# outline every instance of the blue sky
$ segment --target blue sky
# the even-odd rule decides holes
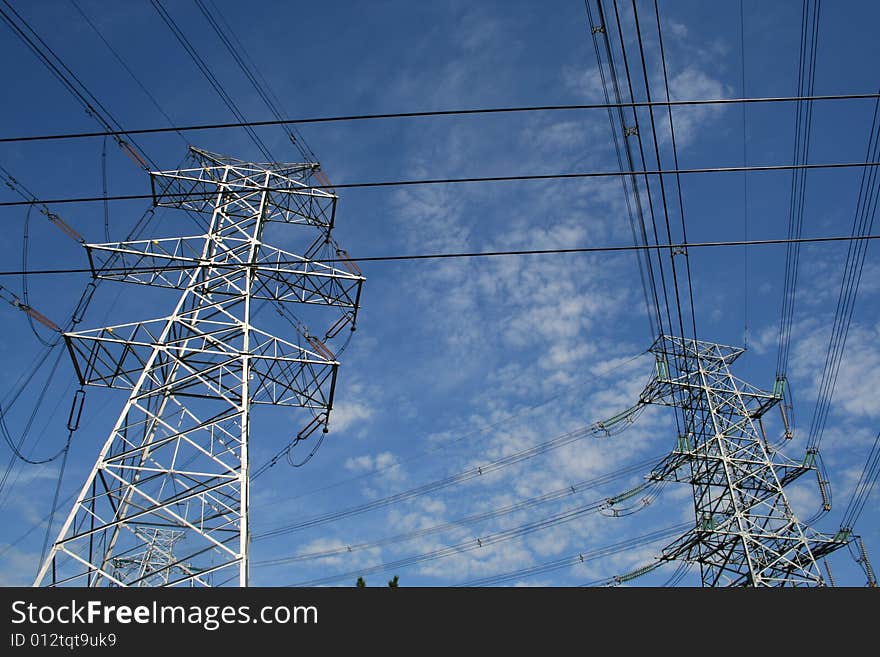
[[[633,403],[652,370],[650,357],[635,358],[651,341],[635,260],[630,253],[368,264],[358,332],[344,354],[331,432],[311,463],[295,470],[282,462],[253,484],[252,520],[254,533],[375,500],[494,460],[612,415]],[[602,102],[583,2],[434,2],[236,3],[214,0],[292,117],[494,106]],[[631,240],[619,181],[614,179],[346,190],[341,193],[335,238],[354,256],[627,244]],[[301,129],[333,182],[610,170],[616,166],[606,113],[593,111],[307,125]],[[254,562],[375,540],[460,519],[581,482],[663,453],[675,444],[671,412],[652,407],[619,437],[582,440],[478,479],[347,519],[252,544]],[[696,251],[691,255],[700,338],[741,345],[746,304],[750,323],[749,349],[734,373],[761,387],[772,388],[785,250],[777,245],[751,250],[746,295],[742,249]],[[396,573],[405,585],[453,585],[550,561],[692,519],[690,490],[671,483],[648,509],[623,519],[591,515],[497,545],[366,577],[369,584],[381,584]],[[878,428],[880,372],[880,265],[871,245],[822,450],[831,475],[835,509],[817,528],[834,532]],[[146,0],[117,3],[80,0],[80,5],[177,124],[228,122],[231,116]],[[661,8],[672,96],[680,99],[741,96],[739,2],[662,1]],[[121,123],[130,128],[164,125],[164,119],[68,2],[40,0],[15,6]],[[803,246],[790,369],[798,431],[787,453],[802,455],[846,253],[846,244]],[[352,572],[508,529],[626,489],[638,482],[648,467],[599,488],[472,526],[325,559],[251,569],[254,585],[292,584]],[[7,67],[2,135],[97,130],[97,125],[4,25],[0,53]],[[823,11],[816,79],[818,95],[877,91],[877,3],[848,1]],[[801,2],[745,2],[746,96],[794,95],[796,91]],[[0,164],[42,198],[99,195],[102,140],[2,144]],[[742,165],[742,116],[739,106],[676,108],[674,118],[682,168]],[[742,173],[682,178],[689,240],[737,240],[745,235]],[[816,162],[863,160],[873,101],[816,104],[810,158]],[[16,466],[0,496],[0,546],[17,539],[48,512],[58,465]],[[849,234],[860,171],[810,171],[804,235]],[[182,0],[165,4],[248,118],[270,118],[193,3]],[[125,400],[123,392],[90,389],[60,497],[80,487]],[[172,309],[173,293],[103,284],[82,326],[90,328],[164,316]],[[794,107],[783,104],[747,107],[749,163],[783,164],[791,161]],[[750,174],[749,235],[753,240],[786,236],[791,172]],[[73,389],[73,370],[64,356],[26,446],[36,458],[59,449]],[[11,388],[41,350],[22,313],[4,304],[0,394]],[[662,543],[511,583],[527,585],[578,585],[649,562]],[[29,262],[32,267],[84,267],[83,251],[35,212],[31,217]],[[89,277],[78,275],[30,277],[31,305],[59,323],[68,317]],[[293,412],[259,410],[250,442],[256,466],[278,451],[302,423]],[[39,528],[2,554],[0,583],[29,584],[37,565],[44,529]],[[111,141],[107,146],[111,194],[149,193],[149,180]],[[261,159],[243,130],[189,133],[192,144],[245,159]],[[100,203],[53,207],[89,241],[102,241],[104,216]],[[0,208],[7,231],[0,247],[7,270],[20,264],[25,208]],[[173,170],[184,155],[185,143],[174,133],[137,138],[160,167]],[[147,205],[140,201],[111,204],[111,236],[120,240]],[[880,559],[880,531],[875,494],[857,526],[875,560]],[[798,516],[812,516],[820,500],[813,477],[789,489]],[[187,218],[166,210],[146,230],[151,237],[191,233]],[[25,394],[6,419],[14,436],[22,432],[38,385]],[[297,159],[280,128],[262,128],[259,133],[280,159]],[[863,584],[848,555],[840,554],[831,562],[840,583]],[[651,76],[659,76],[656,32],[645,30]],[[633,584],[662,584],[673,570],[666,568]],[[279,233],[272,238],[283,249],[294,239]],[[21,281],[8,277],[1,283],[17,293]],[[281,332],[284,326],[266,317],[265,329]],[[654,5],[639,3],[646,21]],[[19,200],[4,187],[0,200]]]

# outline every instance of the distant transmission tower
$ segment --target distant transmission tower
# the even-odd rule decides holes
[[[762,391],[731,375],[730,366],[745,350],[681,337],[660,336],[651,348],[656,358],[657,377],[645,393],[645,401],[677,408],[683,419],[683,432],[678,438],[676,448],[652,474],[655,479],[689,483],[692,487],[696,520],[695,528],[665,548],[661,560],[683,560],[700,565],[703,586],[822,586],[825,582],[816,561],[849,543],[849,536],[820,535],[795,517],[783,488],[804,473],[816,470],[809,451],[800,463],[783,457],[768,443],[761,417],[782,399],[784,381],[780,380],[772,393]]]
[[[318,429],[327,430],[339,363],[327,343],[347,327],[354,330],[364,276],[331,239],[337,196],[306,184],[317,164],[258,164],[192,149],[197,168],[151,173],[155,205],[210,215],[208,233],[197,236],[87,245],[95,277],[183,290],[170,317],[66,334],[65,338],[81,383],[132,391],[36,578],[35,585],[115,586],[162,585],[210,586],[225,583],[244,586],[248,583],[248,521],[252,403],[306,408],[310,417],[295,438],[302,440]],[[301,256],[263,244],[264,229],[271,223],[309,228],[319,234]],[[268,305],[293,322],[295,336],[288,341],[253,326],[260,307]],[[324,320],[331,326],[321,338],[309,334],[304,322],[288,309],[293,306],[316,323]],[[314,260],[330,252],[340,268]]]
[[[150,530],[136,530],[142,533],[146,547],[142,550],[123,557],[116,557],[112,559],[114,577],[122,582],[135,582],[142,587],[165,586],[180,573],[191,574],[192,570],[185,564],[178,563],[174,555],[174,543],[180,540],[185,534],[181,531],[157,528]],[[191,584],[197,581],[197,577],[190,580]]]

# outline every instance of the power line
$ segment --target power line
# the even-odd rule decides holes
[[[650,178],[647,174],[648,167],[644,144],[639,128],[639,117],[636,107],[631,107],[632,124],[629,126],[623,125],[625,137],[634,136],[638,146],[638,150],[641,163],[641,173],[644,177],[644,183],[655,245],[660,242],[657,226],[657,216],[655,212]],[[658,327],[661,334],[667,334],[663,327],[662,317],[665,311],[668,331],[672,332],[672,325],[665,271],[661,255],[658,251],[655,256],[659,270],[659,277],[662,290],[663,308],[659,306],[659,296],[657,297],[658,305]],[[632,79],[622,25],[616,2],[613,6],[619,46],[623,62],[623,66],[630,102],[636,102]],[[600,20],[603,26],[607,24],[603,5],[601,0],[596,0]],[[606,50],[613,70],[614,55],[605,29]],[[646,227],[643,226],[643,241],[647,245],[648,239]],[[648,266],[653,275],[653,259],[648,257]],[[637,190],[637,182],[634,180]],[[678,420],[676,415],[676,425]]]
[[[352,571],[340,573],[294,584],[294,586],[317,586],[348,579],[360,575],[368,575],[407,567],[428,561],[440,559],[484,548],[578,519],[592,513],[597,513],[608,501],[599,500],[578,507],[570,508],[552,515],[511,528],[498,531],[426,552],[399,559],[395,561],[382,563]],[[633,491],[640,491],[650,486],[656,487],[656,483],[645,483],[636,487]]]
[[[525,509],[564,499],[633,474],[656,462],[658,457],[653,457],[612,472],[509,504],[445,522],[368,542],[347,544],[337,547],[295,554],[290,556],[267,559],[253,562],[255,566],[277,565],[319,559],[347,554],[375,547],[382,547],[453,530],[506,516]],[[604,503],[609,508],[613,507],[615,497],[629,495],[631,490],[621,495],[601,498],[586,505],[597,511]],[[651,482],[645,482],[635,488],[645,489]],[[574,510],[570,509],[562,513]]]
[[[870,168],[880,166],[880,161],[825,163],[794,165],[766,165],[719,167],[706,167],[682,169],[664,169],[640,171],[600,171],[564,173],[451,178],[361,182],[326,185],[311,185],[287,189],[269,188],[257,186],[249,187],[249,191],[257,192],[262,191],[300,193],[315,189],[371,188],[447,184],[479,183],[599,178],[639,175],[683,175],[713,173],[730,173],[746,171],[757,171],[766,172],[799,169],[825,169]],[[125,195],[82,197],[73,197],[54,199],[36,199],[29,201],[0,202],[0,207],[24,206],[33,203],[58,204],[113,201],[141,200],[154,198],[153,194],[129,194]],[[162,193],[163,198],[213,198],[215,194],[208,192],[172,193]]]
[[[254,127],[267,127],[283,125],[290,125],[432,117],[537,112],[568,111],[677,106],[724,105],[742,104],[798,102],[803,101],[810,102],[871,99],[879,97],[875,92],[833,95],[795,96],[703,99],[656,101],[635,101],[629,102],[523,106],[421,111],[331,116],[232,122],[208,124],[196,124],[126,130],[111,130],[96,132],[60,133],[40,135],[28,135],[0,138],[0,143],[57,140],[145,134]]]
[[[313,261],[320,263],[409,261],[418,260],[539,255],[591,253],[690,248],[704,248],[742,246],[756,246],[786,244],[793,240],[787,238],[778,239],[701,242],[670,244],[629,245],[521,250],[444,253],[400,255],[351,257],[342,259],[326,259]],[[202,266],[198,261],[189,264],[171,265],[164,267],[106,267],[97,271],[102,274],[117,272],[147,273],[151,272],[189,270]],[[799,243],[819,243],[853,241],[866,241],[880,239],[880,234],[866,235],[829,236],[798,239]],[[47,275],[96,272],[89,268],[59,268],[28,271],[29,275]],[[273,266],[302,265],[301,261],[282,261],[272,262]],[[0,276],[18,276],[24,272],[13,270],[0,271]],[[218,269],[234,266],[221,264],[213,265]]]
[[[305,160],[317,163],[317,158],[311,150],[303,137],[295,127],[283,122],[290,118],[280,108],[281,104],[268,82],[264,78],[230,25],[226,22],[218,8],[212,2],[211,4],[217,19],[201,0],[194,0],[197,6],[231,56],[276,120],[280,123],[292,144],[297,148]]]
[[[793,243],[786,249],[785,273],[778,339],[776,374],[778,378],[785,377],[788,365],[799,269],[799,244]],[[798,64],[798,95],[803,95],[805,87],[811,94],[815,83],[819,31],[820,1],[804,0],[802,7],[800,49]],[[793,170],[790,191],[788,237],[799,238],[803,227],[807,184],[807,170]],[[799,102],[796,107],[795,128],[792,162],[796,164],[806,163],[809,157],[812,129],[812,104]],[[808,30],[811,20],[812,28]]]
[[[743,344],[748,349],[749,327],[749,268],[748,249],[743,249],[743,317],[744,321],[743,334]],[[740,59],[741,87],[742,95],[746,97],[746,68],[744,0],[739,0],[740,28]],[[749,240],[749,197],[748,172],[743,172],[743,226],[744,240]],[[744,103],[741,107],[742,121],[742,159],[744,167],[748,164],[747,133],[747,107]]]
[[[857,522],[866,503],[880,474],[880,433],[878,433],[866,460],[863,470],[857,483],[844,513],[841,523],[842,528],[852,529]]]
[[[253,535],[254,540],[287,534],[357,515],[478,478],[547,453],[578,441],[588,436],[607,436],[624,431],[645,409],[641,401],[607,420],[595,423],[555,437],[527,448],[492,461],[459,472],[414,488],[399,492],[358,505],[312,517],[293,523],[287,524]]]
[[[500,584],[511,580],[533,575],[546,573],[618,553],[665,539],[691,527],[691,523],[685,522],[666,528],[650,532],[641,536],[629,539],[584,552],[575,554],[538,565],[498,574],[470,581],[459,585],[468,587],[485,586]]]
[[[49,71],[80,103],[87,114],[92,117],[108,132],[116,132],[115,140],[121,149],[141,168],[147,170],[155,164],[132,138],[129,143],[119,137],[124,131],[121,125],[101,102],[89,90],[80,79],[7,0],[1,0],[16,19],[18,23],[0,7],[0,16],[18,37],[46,67]]]
[[[609,74],[616,103],[621,103],[621,94],[607,31],[605,25],[595,25],[589,0],[584,0],[588,24],[592,37],[597,64],[606,103],[610,104],[608,85],[600,52],[599,39],[603,41],[609,70]],[[637,254],[638,268],[645,298],[652,341],[658,335],[664,333],[655,279],[651,265],[651,252]],[[632,189],[633,203],[630,202],[630,195],[626,177],[621,177],[622,185],[634,244],[647,244],[647,237],[644,213],[637,177],[632,176],[630,182]],[[627,165],[630,171],[635,169],[634,159],[627,138],[626,124],[623,108],[618,107],[616,112],[620,128],[615,123],[613,110],[609,107],[608,115],[618,166],[621,171],[625,171],[621,149],[625,152]],[[623,150],[618,140],[618,129],[623,138]]]
[[[233,115],[245,130],[251,139],[263,155],[270,161],[276,161],[268,148],[248,123],[237,105],[186,36],[163,5],[160,0],[150,0],[151,4],[200,71]]]
[[[632,125],[625,131],[624,135],[634,135],[638,146],[653,234],[654,244],[660,244],[660,233],[658,229],[658,214],[655,210],[654,195],[651,189],[651,178],[647,175],[648,165],[645,144],[639,129],[640,123],[637,108],[632,108]],[[612,4],[620,51],[622,57],[629,96],[635,102],[635,93],[621,18],[617,2],[614,0]],[[672,333],[673,321],[663,257],[661,251],[654,251],[659,271],[659,277],[662,290],[663,311],[657,310],[660,318],[665,313],[668,332]],[[605,20],[602,0],[595,0],[603,25]],[[682,430],[679,417],[675,414],[676,433],[681,434]],[[657,158],[657,169],[663,170],[658,153]],[[653,106],[648,107],[653,127]],[[660,325],[661,335],[666,334],[661,320]],[[648,91],[646,78],[647,102],[652,100]],[[653,269],[653,259],[649,258],[649,266]],[[656,143],[656,131],[652,130],[652,134]],[[664,194],[663,205],[665,213],[666,206]],[[673,242],[670,235],[666,242]],[[661,186],[663,179],[661,174],[660,178]],[[680,320],[680,309],[677,313]],[[638,19],[635,13],[633,18]]]
[[[670,100],[670,91],[664,47],[658,1],[654,0],[654,7],[657,26],[660,55],[666,99]],[[686,248],[683,252],[685,264],[685,272],[687,284],[693,334],[694,340],[698,339],[696,320],[696,310],[694,302],[693,285],[690,262]],[[680,218],[683,243],[688,241],[683,196],[680,175],[675,173],[675,181],[680,211]],[[666,108],[668,116],[674,165],[676,169],[680,168],[675,135],[672,107],[668,104]],[[635,0],[633,0],[634,13],[636,10]],[[673,256],[673,273],[675,272]],[[650,110],[653,118],[653,109]]]
[[[174,122],[155,97],[146,87],[141,81],[115,48],[111,44],[104,35],[80,6],[76,0],[69,0],[73,6],[106,47],[135,83],[165,119],[172,130],[178,133],[181,138],[186,144],[186,140],[180,132],[174,129]]]
[[[582,381],[562,387],[561,391],[543,400],[494,422],[472,430],[458,436],[452,440],[444,441],[442,445],[433,448],[429,447],[406,456],[391,464],[375,468],[351,477],[325,484],[317,488],[306,491],[293,496],[285,496],[289,500],[295,499],[321,492],[353,482],[365,479],[399,467],[404,464],[429,456],[446,454],[449,447],[462,442],[469,438],[499,427],[549,404],[554,401],[570,394],[573,389],[582,387]],[[592,374],[594,379],[600,379],[619,371],[648,353],[646,350],[620,361],[609,367],[596,372]],[[272,466],[272,460],[278,460],[274,457],[270,461],[255,469],[254,478]]]
[[[648,103],[652,99],[643,39],[635,0],[631,0],[640,60],[642,69],[645,93]],[[685,336],[683,325],[678,276],[674,254],[670,254],[669,263],[670,261],[675,303],[675,313],[677,317],[681,337]],[[659,182],[663,215],[663,221],[666,231],[667,242],[672,243],[670,214],[668,206],[664,176],[660,174]],[[653,107],[649,107],[648,111],[654,152],[658,171],[663,169]],[[613,4],[616,17],[618,13],[617,0],[614,0]]]
[[[810,425],[808,448],[817,449],[822,439],[837,379],[856,302],[867,251],[867,242],[851,241],[849,244],[831,332],[824,361],[817,399]],[[864,168],[862,174],[851,233],[853,237],[870,233],[880,199],[880,179],[875,168]],[[866,155],[866,161],[874,157],[880,157],[880,98],[875,104],[870,135]]]
[[[65,447],[53,455],[38,459],[31,459],[22,452],[22,447],[30,432],[37,415],[54,377],[64,352],[60,350],[53,363],[45,382],[37,396],[36,402],[18,440],[14,440],[5,422],[5,416],[9,410],[11,403],[4,408],[0,408],[0,432],[11,451],[13,459],[17,458],[24,462],[34,465],[42,465],[53,461],[63,454]],[[0,480],[0,493],[5,485],[9,467]]]

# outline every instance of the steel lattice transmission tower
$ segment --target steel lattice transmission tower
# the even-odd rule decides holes
[[[781,380],[772,394],[758,389],[732,375],[729,367],[745,350],[687,338],[660,336],[651,348],[656,358],[657,377],[643,395],[646,402],[675,407],[683,420],[683,432],[678,438],[676,448],[652,474],[653,479],[685,482],[692,485],[696,520],[695,528],[665,548],[660,560],[683,560],[699,564],[703,586],[820,586],[825,584],[816,560],[848,544],[847,536],[824,536],[797,519],[791,508],[783,487],[816,467],[809,452],[801,462],[786,458],[768,443],[761,417],[782,399]]]
[[[135,582],[142,587],[165,586],[174,578],[192,573],[192,569],[187,564],[179,563],[174,554],[174,544],[185,536],[183,531],[156,528],[142,531],[145,548],[138,552],[131,553],[123,557],[112,558],[113,574],[119,580],[125,582]],[[190,585],[194,580],[190,579]]]
[[[121,586],[150,584],[208,586],[228,582],[242,586],[248,583],[248,525],[251,405],[269,404],[306,409],[300,440],[321,427],[326,432],[339,364],[328,343],[346,327],[354,330],[364,276],[331,239],[337,199],[331,192],[308,186],[317,164],[258,164],[191,149],[196,168],[150,173],[155,204],[210,216],[207,234],[87,246],[95,277],[182,290],[169,317],[65,334],[65,338],[81,383],[130,390],[130,395],[35,581],[37,585]],[[264,229],[272,223],[317,235],[302,256],[263,244]],[[279,314],[295,318],[292,339],[283,339],[257,328],[254,323],[260,305],[272,305]],[[322,338],[310,335],[301,320],[288,309],[292,306],[330,327]],[[314,260],[330,251],[339,268]]]

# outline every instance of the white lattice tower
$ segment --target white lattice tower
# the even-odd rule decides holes
[[[151,583],[204,586],[228,583],[244,586],[248,583],[248,536],[250,412],[253,405],[269,404],[307,409],[300,440],[319,429],[327,430],[339,363],[328,343],[346,327],[354,330],[363,276],[343,251],[337,249],[334,257],[340,268],[312,259],[336,245],[331,240],[337,196],[305,184],[317,164],[262,164],[245,162],[192,148],[198,167],[151,174],[155,204],[210,215],[209,228],[203,235],[87,246],[95,277],[182,290],[172,313],[164,318],[66,334],[65,338],[82,384],[131,390],[127,401],[37,577],[36,585],[123,586]],[[310,334],[300,321],[293,322],[288,340],[259,329],[252,323],[260,304],[271,304],[283,315],[290,303],[331,313],[322,339]],[[283,251],[261,242],[264,229],[270,221],[318,232],[304,256]],[[165,548],[160,543],[173,533],[174,559],[147,571],[113,567],[132,555],[148,555],[151,560]]]
[[[114,576],[121,581],[137,581],[140,587],[165,586],[172,579],[192,572],[187,564],[179,563],[174,554],[174,543],[180,540],[184,534],[180,531],[155,528],[141,531],[146,548],[123,556],[117,556],[112,559]]]
[[[676,448],[652,474],[654,479],[684,482],[692,485],[696,527],[663,550],[662,560],[686,560],[700,565],[703,586],[821,586],[825,583],[816,560],[846,545],[846,540],[817,533],[795,516],[783,488],[806,472],[816,470],[809,453],[802,461],[792,461],[771,447],[764,432],[761,417],[781,400],[782,391],[765,392],[731,375],[730,364],[743,353],[743,349],[680,337],[660,336],[651,349],[657,360],[657,377],[645,393],[644,401],[675,407],[683,420],[683,433],[678,437]]]

